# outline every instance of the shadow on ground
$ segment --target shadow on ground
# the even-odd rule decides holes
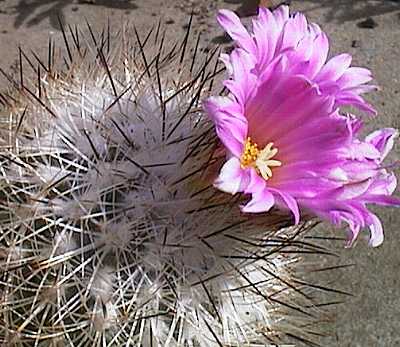
[[[257,13],[258,6],[263,6],[268,8],[273,9],[283,4],[289,5],[293,0],[224,0],[225,3],[232,4],[238,4],[238,8],[234,11],[241,17],[246,17],[256,15]]]
[[[375,16],[384,14],[395,11],[400,11],[400,0],[307,0],[306,2],[311,4],[310,8],[306,8],[304,12],[310,12],[319,9],[328,9],[325,16],[328,22],[334,21],[340,23],[360,20]]]
[[[19,0],[18,4],[11,9],[16,15],[13,27],[18,28],[25,24],[28,28],[39,24],[44,20],[49,19],[51,26],[56,29],[60,29],[59,18],[62,24],[64,21],[63,10],[70,5],[74,5],[73,10],[77,11],[80,5],[86,4],[95,7],[101,7],[113,9],[133,10],[139,7],[130,0],[82,0],[74,2],[70,0]]]

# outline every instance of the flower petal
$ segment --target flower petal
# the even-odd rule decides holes
[[[344,185],[331,191],[325,193],[323,197],[328,197],[328,195],[330,199],[334,199],[339,201],[344,200],[349,200],[354,199],[366,193],[371,184],[372,180],[368,179],[363,181]]]
[[[247,186],[249,182],[249,176],[246,171],[241,168],[240,162],[237,158],[233,157],[227,161],[222,168],[220,173],[214,184],[215,187],[223,191],[228,193],[235,194],[239,192],[244,190]]]
[[[228,73],[230,76],[233,75],[233,68],[231,63],[230,56],[228,54],[222,53],[221,54],[219,58],[224,64],[226,68]]]
[[[271,209],[275,202],[275,200],[273,196],[267,189],[263,189],[263,190],[256,192],[252,194],[252,198],[246,205],[241,208],[242,212],[249,213],[260,213],[269,211]]]
[[[252,168],[247,168],[250,179],[249,178],[249,183],[245,190],[244,189],[244,193],[248,194],[252,194],[264,190],[266,183],[264,179],[259,175],[255,169],[251,167]]]
[[[280,5],[273,13],[273,14],[278,25],[278,26],[283,27],[284,23],[288,21],[289,17],[289,7],[285,5]]]
[[[366,112],[376,116],[377,112],[372,105],[368,104],[365,100],[354,92],[344,90],[346,91],[337,91],[335,96],[336,100],[336,104],[339,106],[352,106],[357,108],[365,112]]]
[[[217,16],[217,20],[219,23],[231,37],[235,41],[239,44],[239,46],[251,53],[255,53],[255,47],[253,39],[246,29],[242,24],[238,16],[233,12],[229,10],[220,10]]]
[[[269,191],[270,191],[280,196],[287,207],[292,212],[295,219],[295,224],[298,224],[300,221],[300,212],[298,204],[296,200],[289,194],[279,189],[275,189],[270,187],[268,187]]]
[[[251,57],[248,53],[241,49],[236,49],[232,51],[230,56],[230,60],[232,71],[233,78],[224,82],[224,84],[238,100],[241,105],[245,105],[249,98],[252,94],[254,89],[255,89],[257,80],[255,75],[252,72],[254,66],[254,62]]]
[[[363,84],[367,83],[372,80],[372,75],[370,70],[364,68],[356,67],[349,67],[337,81],[338,85],[343,89],[347,89],[357,87]]]
[[[316,83],[323,80],[336,81],[342,76],[349,67],[353,58],[348,54],[340,54],[330,59],[322,69],[316,78]]]
[[[397,130],[392,128],[385,128],[373,132],[366,137],[366,142],[374,146],[380,153],[380,161],[382,161],[388,154],[394,146],[394,140],[399,134]]]
[[[240,106],[232,102],[229,98],[221,97],[211,97],[203,101],[203,108],[215,124],[217,135],[229,151],[233,154],[239,157],[242,153],[245,140],[247,136],[247,121],[245,117],[240,114]]]
[[[280,42],[279,49],[282,51],[286,50],[290,48],[294,48],[298,45],[300,40],[303,38],[307,31],[307,21],[305,16],[300,13],[296,13],[294,16],[288,19],[284,26]]]
[[[321,32],[314,40],[312,48],[313,49],[313,53],[310,58],[310,64],[308,74],[309,79],[314,79],[326,62],[328,56],[329,48],[329,41],[327,36],[325,33]]]
[[[253,25],[254,37],[256,41],[257,45],[257,67],[261,72],[266,66],[266,64],[270,63],[275,56],[276,48],[282,27],[278,25],[275,17],[269,9],[262,7],[259,10],[259,14],[257,18],[253,21]]]
[[[400,198],[384,195],[368,195],[363,197],[363,201],[366,203],[371,203],[383,206],[400,207]]]
[[[372,183],[368,190],[368,196],[383,195],[392,195],[395,190],[397,185],[397,181],[396,176],[392,173],[388,173],[384,170],[381,170],[375,175]]]
[[[383,230],[382,224],[377,216],[371,213],[370,214],[370,219],[371,224],[369,224],[371,235],[369,243],[370,246],[375,247],[376,247],[382,244],[384,239]]]

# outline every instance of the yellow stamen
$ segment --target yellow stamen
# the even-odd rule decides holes
[[[258,145],[252,141],[249,136],[246,141],[245,146],[243,153],[241,157],[241,164],[242,168],[253,166],[262,177],[266,180],[272,177],[272,172],[271,167],[278,167],[282,165],[281,161],[272,159],[278,152],[279,149],[273,148],[273,142],[269,143],[261,150],[258,149]]]

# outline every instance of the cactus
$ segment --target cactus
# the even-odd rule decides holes
[[[207,53],[200,51],[199,38],[193,46],[189,25],[182,41],[168,47],[158,25],[141,38],[135,28],[127,27],[115,34],[105,31],[98,36],[89,26],[87,32],[76,28],[64,31],[64,54],[50,41],[48,62],[20,53],[20,75],[16,80],[4,73],[11,82],[11,91],[0,96],[3,105],[0,135],[0,221],[0,343],[4,346],[67,346],[71,347],[114,346],[183,346],[198,347],[221,346],[260,346],[292,340],[309,345],[321,331],[319,327],[326,317],[314,292],[327,287],[310,285],[303,277],[309,268],[305,254],[330,254],[326,248],[307,239],[308,234],[315,224],[311,220],[294,227],[288,213],[276,210],[258,217],[241,213],[238,206],[243,196],[229,196],[214,189],[212,184],[223,158],[217,149],[218,141],[213,128],[201,109],[201,100],[217,87],[214,81],[222,70],[216,57],[217,50]],[[27,66],[34,67],[33,74],[26,72]]]

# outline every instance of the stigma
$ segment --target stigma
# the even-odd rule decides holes
[[[273,147],[274,144],[271,142],[266,145],[262,150],[259,149],[257,144],[252,141],[250,137],[248,137],[245,143],[244,150],[240,160],[242,168],[250,167],[254,167],[259,174],[266,180],[270,179],[272,176],[272,167],[278,167],[283,164],[278,160],[272,158],[278,153],[278,149]]]

